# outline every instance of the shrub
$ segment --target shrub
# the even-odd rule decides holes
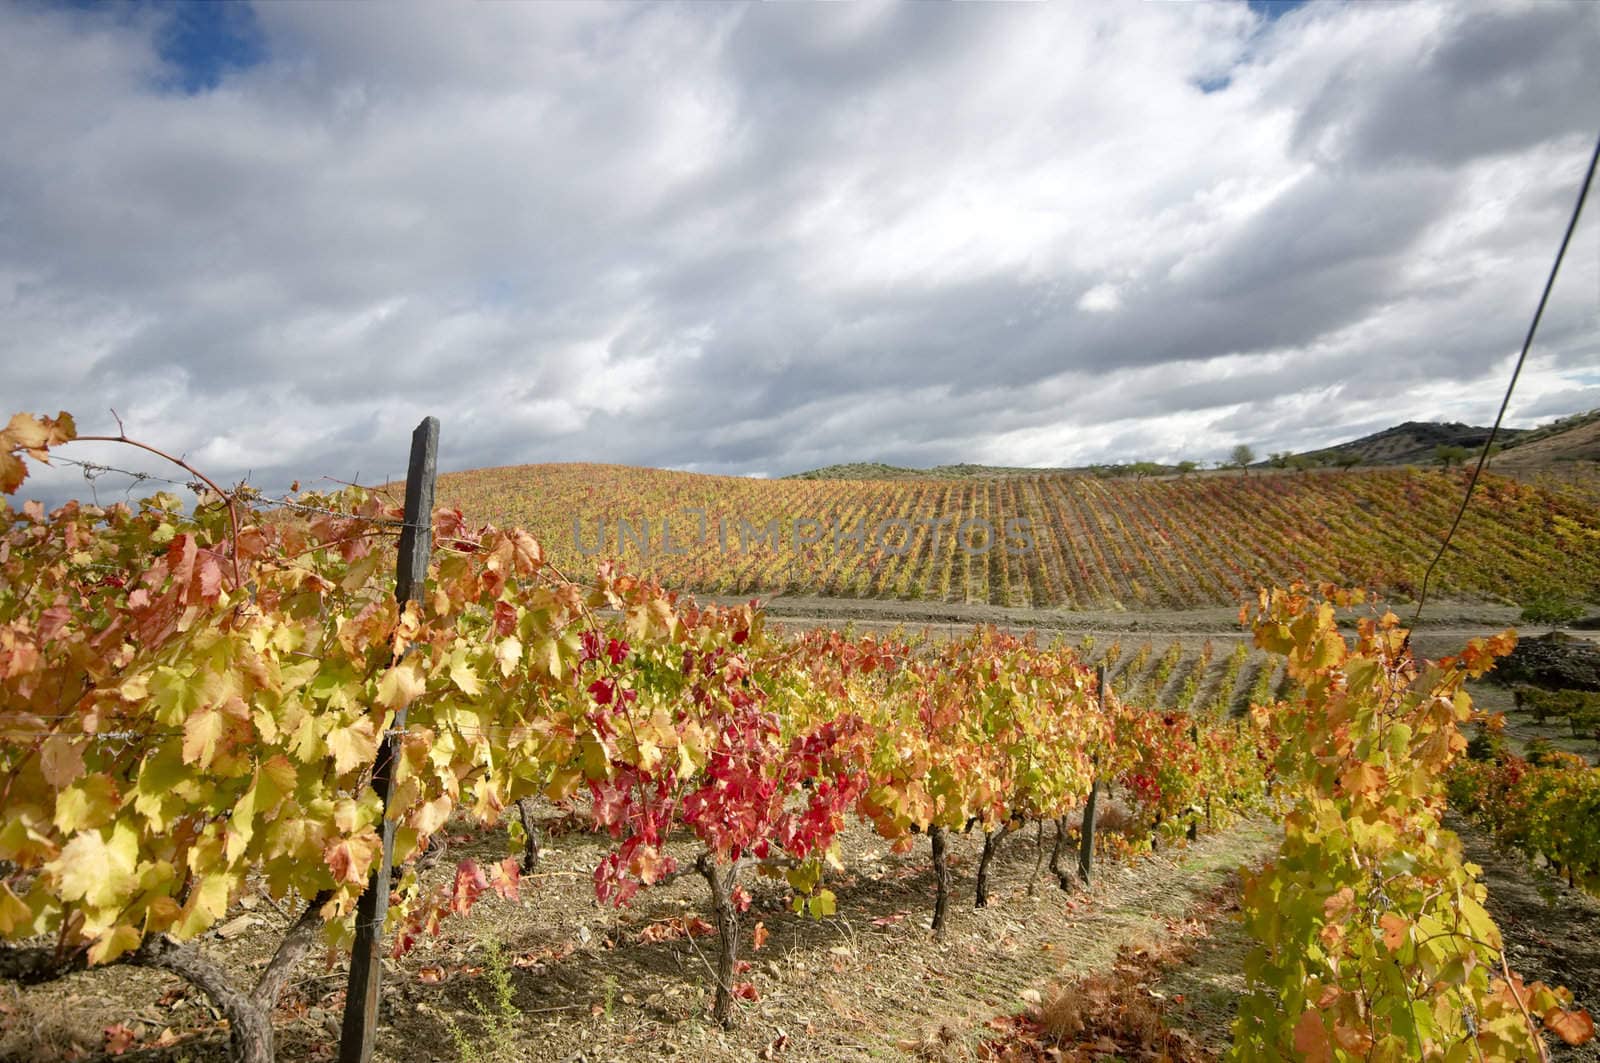
[[[1567,624],[1582,618],[1585,612],[1581,605],[1562,595],[1552,592],[1545,592],[1536,595],[1527,602],[1521,612],[1521,619],[1530,623],[1549,624]]]

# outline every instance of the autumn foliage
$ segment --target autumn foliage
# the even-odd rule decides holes
[[[1539,1025],[1576,1044],[1593,1035],[1588,1013],[1570,1008],[1570,994],[1518,978],[1506,963],[1499,930],[1482,905],[1485,892],[1476,867],[1463,862],[1459,839],[1441,827],[1445,773],[1467,745],[1458,728],[1472,713],[1463,681],[1481,675],[1514,646],[1514,634],[1473,640],[1459,656],[1428,665],[1414,659],[1407,634],[1392,612],[1359,620],[1354,640],[1345,640],[1335,622],[1335,608],[1367,604],[1363,596],[1326,587],[1317,593],[1300,588],[1262,593],[1254,615],[1256,643],[1285,657],[1302,696],[1253,710],[1283,737],[1276,767],[1290,787],[1285,839],[1277,858],[1245,881],[1244,906],[1247,926],[1260,943],[1246,965],[1250,986],[1235,1026],[1235,1055],[1242,1060],[1516,1060],[1545,1058]]]
[[[596,898],[615,905],[686,872],[706,879],[719,943],[716,1018],[725,1019],[745,987],[732,981],[750,872],[785,882],[796,912],[827,918],[837,906],[825,876],[841,863],[838,834],[857,818],[902,850],[943,832],[1060,818],[1081,805],[1097,778],[1129,794],[1137,833],[1168,832],[1261,803],[1269,775],[1297,781],[1283,854],[1246,890],[1252,928],[1264,943],[1238,1030],[1243,1058],[1357,1058],[1476,1043],[1492,1059],[1535,1044],[1526,1010],[1566,1037],[1588,1020],[1551,991],[1498,974],[1500,940],[1454,842],[1438,828],[1439,776],[1460,749],[1461,677],[1484,670],[1510,643],[1497,639],[1420,675],[1392,618],[1366,622],[1353,646],[1332,627],[1332,604],[1295,591],[1262,597],[1257,642],[1285,654],[1306,695],[1241,721],[1150,712],[1105,693],[1071,649],[982,629],[943,645],[827,632],[773,636],[757,608],[704,606],[602,563],[581,584],[561,573],[527,531],[470,526],[451,508],[433,513],[433,559],[420,600],[397,605],[388,576],[400,510],[379,495],[358,488],[251,509],[243,496],[204,495],[189,513],[168,494],[130,505],[0,508],[0,939],[33,950],[26,977],[151,956],[216,925],[253,881],[302,906],[332,945],[348,939],[351,913],[381,852],[377,827],[385,815],[397,822],[396,861],[408,861],[457,813],[491,825],[527,796],[579,802],[612,843],[592,873]],[[429,894],[408,871],[398,885],[388,928],[398,953],[484,896],[518,891],[517,863],[463,864],[449,884]],[[16,417],[0,439],[6,485],[74,436],[71,419]],[[378,740],[407,711],[387,811],[370,784]],[[685,867],[668,847],[689,837],[697,856]]]

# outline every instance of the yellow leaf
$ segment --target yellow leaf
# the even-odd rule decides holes
[[[335,757],[335,771],[341,775],[373,762],[377,751],[377,738],[374,726],[369,717],[363,717],[346,727],[335,729],[329,732],[326,739],[328,747]]]
[[[545,796],[552,801],[559,801],[571,796],[575,792],[583,774],[579,769],[563,769],[556,771],[544,791]]]
[[[34,918],[31,909],[19,898],[15,895],[7,884],[0,882],[0,934],[9,937],[20,927],[28,927]]]
[[[53,821],[58,829],[69,835],[85,829],[103,826],[113,818],[117,810],[114,783],[107,775],[97,774],[85,777],[77,783],[62,790],[57,800]]]
[[[184,722],[184,736],[182,748],[182,759],[185,764],[196,764],[203,768],[209,766],[217,751],[217,745],[225,729],[225,722],[221,713],[213,706],[207,705],[192,712]]]
[[[417,660],[407,660],[387,670],[378,685],[377,700],[379,705],[397,712],[403,709],[423,693],[426,687],[426,679]]]
[[[198,875],[181,916],[174,926],[173,933],[180,940],[188,940],[208,928],[226,912],[235,880],[233,876],[218,872]]]
[[[344,796],[334,803],[334,824],[344,834],[354,833],[360,825],[361,811],[359,804],[353,799]]]
[[[523,649],[521,642],[514,636],[508,636],[497,644],[495,656],[497,663],[501,671],[502,676],[509,676],[516,668],[520,661]]]
[[[443,826],[448,819],[452,806],[452,801],[448,795],[441,796],[420,806],[412,816],[411,824],[420,835],[431,835]]]
[[[88,950],[87,958],[91,966],[109,962],[138,947],[141,941],[141,936],[135,928],[127,925],[117,925],[98,937]]]
[[[466,659],[464,651],[458,650],[452,655],[449,676],[455,686],[470,697],[479,697],[483,691],[482,682]]]
[[[128,702],[140,702],[149,696],[150,675],[146,673],[141,673],[130,678],[123,682],[118,689],[121,698]]]
[[[113,829],[109,842],[100,830],[86,831],[75,836],[45,868],[56,876],[58,894],[63,901],[81,901],[94,907],[110,907],[123,901],[136,885],[134,873],[137,862],[137,838],[131,827],[120,824]]]

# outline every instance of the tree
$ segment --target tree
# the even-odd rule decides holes
[[[1233,448],[1230,454],[1229,464],[1242,470],[1246,470],[1256,459],[1253,451],[1248,445],[1240,444]]]
[[[1197,462],[1189,460],[1185,460],[1177,463],[1175,467],[1180,477],[1194,471],[1199,467]]]
[[[1349,469],[1360,464],[1362,460],[1361,455],[1353,451],[1340,451],[1333,459],[1335,465],[1342,469]]]
[[[1436,460],[1446,468],[1464,461],[1469,457],[1471,452],[1465,447],[1441,444],[1435,447],[1434,453]]]
[[[1290,458],[1292,456],[1290,452],[1274,452],[1269,455],[1269,463],[1273,468],[1282,469],[1289,467]]]

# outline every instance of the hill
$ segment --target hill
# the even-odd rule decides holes
[[[1394,597],[1412,596],[1462,497],[1463,471],[1410,468],[1126,480],[1053,472],[978,478],[761,480],[604,465],[534,465],[441,476],[438,500],[460,506],[470,519],[525,526],[541,539],[551,560],[580,575],[607,557],[656,576],[669,586],[708,593],[907,599],[1069,609],[1184,609],[1236,604],[1259,586],[1301,577],[1372,586]],[[1435,578],[1433,594],[1465,600],[1522,602],[1543,589],[1600,601],[1600,492],[1558,489],[1489,473]]]
[[[1333,466],[1437,465],[1440,446],[1460,447],[1472,452],[1481,447],[1490,434],[1490,426],[1473,426],[1462,423],[1409,421],[1360,438],[1301,453],[1278,455],[1251,465],[1254,469]],[[1048,468],[1007,467],[963,463],[918,469],[873,462],[838,464],[786,476],[791,480],[824,480],[847,479],[874,480],[995,478],[1063,473],[1093,473],[1100,476],[1161,476],[1181,473],[1177,466],[1142,461],[1117,464]],[[1600,410],[1561,419],[1533,430],[1501,428],[1495,438],[1505,452],[1496,463],[1519,472],[1537,466],[1572,460],[1600,460]]]
[[[1577,461],[1600,461],[1600,409],[1588,412],[1561,419],[1550,424],[1524,433],[1507,445],[1504,451],[1493,460],[1496,468],[1518,469]]]
[[[1344,455],[1358,456],[1362,465],[1431,464],[1436,461],[1436,448],[1442,446],[1462,447],[1471,450],[1481,448],[1491,432],[1490,426],[1472,426],[1456,422],[1422,422],[1410,421],[1361,438],[1318,450],[1307,452],[1306,456],[1319,461],[1336,459]],[[1496,436],[1497,440],[1508,445],[1524,434],[1524,430],[1502,428]]]

